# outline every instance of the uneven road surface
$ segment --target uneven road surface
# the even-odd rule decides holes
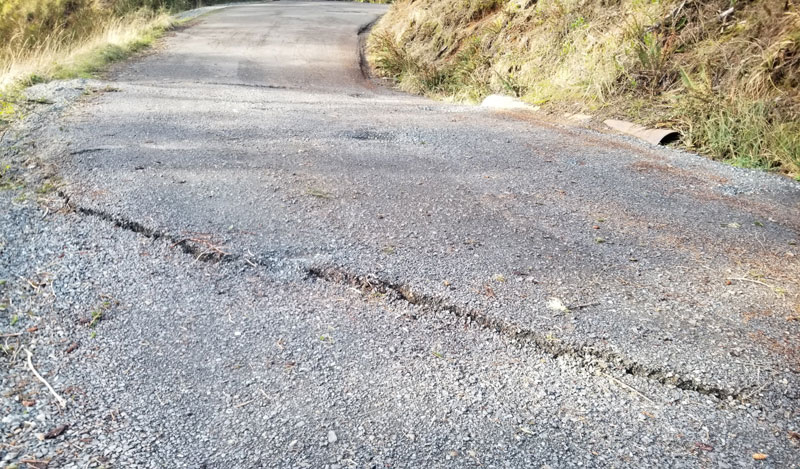
[[[676,150],[655,148],[614,136],[539,122],[524,114],[498,113],[401,94],[362,76],[358,32],[385,11],[384,6],[352,3],[283,1],[218,9],[165,39],[156,51],[122,67],[26,142],[48,165],[56,167],[70,212],[18,201],[2,208],[4,298],[23,295],[36,309],[38,331],[31,340],[37,367],[70,403],[61,411],[45,387],[31,378],[40,417],[32,426],[4,419],[4,439],[31,448],[15,452],[51,460],[51,467],[459,467],[799,467],[800,447],[800,184],[780,176],[733,168]],[[64,433],[39,443],[33,434],[67,423]],[[20,400],[6,396],[3,411],[22,413]],[[28,373],[19,358],[8,369]]]

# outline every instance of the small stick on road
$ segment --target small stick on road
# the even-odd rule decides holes
[[[252,402],[256,400],[254,399],[250,399],[250,400],[239,403],[234,406],[235,408],[239,408],[243,407]]]
[[[766,287],[770,289],[774,293],[779,296],[780,296],[775,287],[759,280],[740,277],[731,277],[726,280],[733,281],[738,281],[749,282],[761,285]]]
[[[756,389],[748,394],[741,399],[745,400],[749,399],[760,392],[770,384],[770,381],[767,381],[760,386]]]
[[[32,360],[32,353],[26,347],[27,361],[28,367],[38,380],[42,382],[56,399],[62,408],[66,408],[67,401],[57,393],[54,389],[37,371],[33,365]]]
[[[594,306],[597,306],[601,304],[600,302],[593,302],[589,303],[581,304],[573,306],[569,306],[568,309],[574,310],[579,309],[577,310],[582,309]]]
[[[632,392],[645,400],[651,404],[656,406],[656,403],[651,399],[636,389],[625,383],[611,376],[606,374],[605,376],[620,386]]]

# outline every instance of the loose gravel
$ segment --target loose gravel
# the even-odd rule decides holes
[[[0,467],[646,467],[798,467],[800,455],[797,294],[798,184],[767,174],[726,167],[683,152],[651,149],[625,139],[528,122],[527,117],[433,102],[384,90],[359,76],[356,32],[384,8],[376,5],[282,2],[222,9],[166,40],[163,50],[117,70],[111,82],[78,80],[33,86],[30,116],[2,136],[3,188],[0,192],[0,326],[3,374],[0,383]],[[28,367],[27,351],[36,370],[67,403],[65,409]],[[313,44],[322,56],[303,56]]]

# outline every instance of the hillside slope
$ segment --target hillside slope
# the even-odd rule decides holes
[[[681,129],[685,146],[740,166],[778,170],[800,178],[800,11],[793,0],[711,1],[673,0],[399,0],[373,30],[368,45],[370,60],[377,74],[394,79],[406,91],[475,102],[490,93],[510,94],[552,110],[591,111],[596,114],[623,116],[649,124],[670,125]]]

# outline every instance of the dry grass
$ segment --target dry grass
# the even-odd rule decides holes
[[[800,177],[797,130],[800,113],[800,14],[793,0],[752,0],[748,2],[681,0],[644,1],[640,0],[400,0],[376,26],[368,44],[371,61],[378,74],[395,79],[402,89],[448,99],[476,101],[493,92],[514,95],[534,104],[636,118],[647,123],[671,124],[683,130],[686,144],[712,156],[745,166],[777,169]],[[722,15],[733,4],[734,12]]]
[[[24,47],[5,45],[0,52],[0,90],[8,90],[18,84],[29,84],[53,78],[85,77],[97,72],[109,63],[122,58],[148,45],[162,32],[171,25],[171,19],[168,14],[161,12],[156,13],[142,11],[119,17],[109,17],[88,36],[77,40],[64,40],[65,32],[55,32],[41,39],[35,47]]]
[[[14,119],[18,111],[16,105],[20,98],[20,90],[29,85],[53,79],[93,76],[112,62],[123,59],[148,45],[173,23],[168,12],[193,6],[197,0],[1,0],[0,5],[0,114],[0,125]]]

